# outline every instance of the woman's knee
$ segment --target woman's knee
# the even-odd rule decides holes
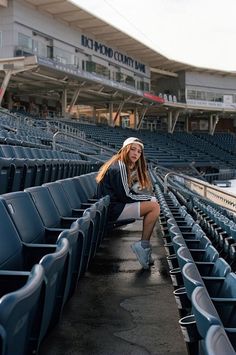
[[[156,201],[144,201],[146,202],[141,202],[141,215],[144,216],[150,213],[151,213],[157,218],[159,217],[160,211],[160,207],[158,202]]]
[[[155,212],[157,219],[159,217],[160,213],[160,206],[158,202],[156,202],[158,201],[154,202],[153,211]]]

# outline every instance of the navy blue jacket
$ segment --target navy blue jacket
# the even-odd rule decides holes
[[[118,161],[110,166],[103,179],[98,185],[97,194],[97,198],[108,195],[110,196],[109,219],[115,221],[120,215],[124,208],[125,204],[130,203],[141,201],[146,201],[151,200],[151,196],[144,194],[138,194],[131,190],[128,185],[127,171],[125,165],[122,161]]]

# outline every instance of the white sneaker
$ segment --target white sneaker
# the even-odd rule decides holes
[[[132,244],[131,247],[134,253],[135,253],[138,260],[144,269],[149,269],[150,256],[151,250],[152,249],[148,248],[144,249],[141,245],[141,241],[140,241]]]

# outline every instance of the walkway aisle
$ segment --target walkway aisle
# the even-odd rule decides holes
[[[157,230],[152,238],[153,252],[156,260],[154,266],[149,270],[142,270],[129,245],[140,238],[141,232],[141,221],[137,221],[132,225],[127,226],[121,230],[114,231],[112,236],[105,239],[85,277],[81,281],[78,289],[64,310],[61,321],[46,339],[40,350],[41,355],[78,355],[82,354],[95,355],[144,355],[148,354],[163,355],[183,355],[187,353],[183,337],[178,324],[178,312],[173,293],[173,289],[168,272],[164,250],[161,238],[157,238]]]

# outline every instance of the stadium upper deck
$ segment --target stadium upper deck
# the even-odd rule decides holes
[[[133,113],[132,127],[140,128],[145,120],[151,122],[151,129],[156,117],[167,121],[168,132],[173,132],[178,121],[182,121],[182,128],[188,130],[201,129],[214,133],[216,126],[220,127],[221,122],[227,130],[234,130],[234,119],[236,111],[236,73],[232,73],[200,68],[171,60],[156,52],[133,38],[85,11],[69,1],[42,0],[38,1],[30,0],[25,1],[11,0],[1,2],[0,19],[0,77],[1,81],[0,104],[10,108],[19,101],[28,112],[32,106],[37,106],[41,114],[45,107],[55,115],[65,116],[67,112],[71,113],[75,104],[89,105],[93,107],[95,116],[98,109],[108,113],[108,124],[114,124],[123,112]]]

